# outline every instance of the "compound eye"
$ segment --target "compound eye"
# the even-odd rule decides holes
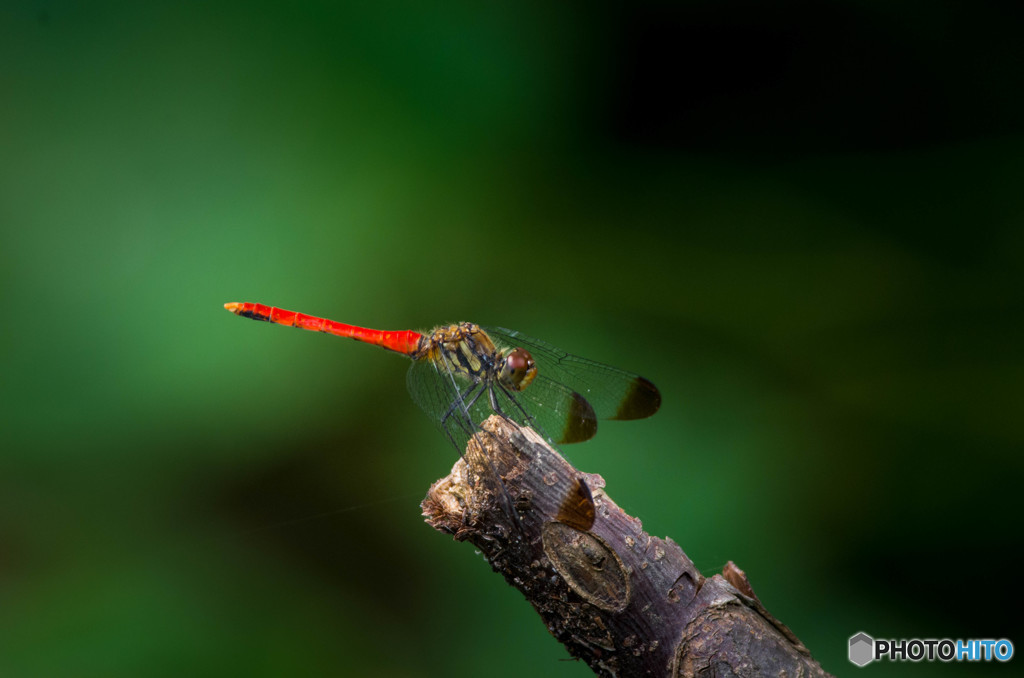
[[[536,366],[531,354],[523,348],[515,348],[507,355],[502,373],[502,378],[505,383],[516,391],[520,391],[524,389],[531,383],[537,372]]]

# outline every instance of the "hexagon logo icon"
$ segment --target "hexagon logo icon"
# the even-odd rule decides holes
[[[858,667],[862,667],[873,661],[873,647],[874,639],[861,631],[849,639],[849,660]]]

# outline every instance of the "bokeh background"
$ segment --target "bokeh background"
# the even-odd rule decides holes
[[[1011,2],[543,3],[362,3],[6,2],[0,10],[0,357],[0,677],[237,675],[584,676],[517,593],[495,577],[476,553],[423,525],[417,505],[430,483],[447,473],[456,455],[404,392],[404,359],[365,345],[238,319],[220,308],[226,301],[258,301],[372,327],[403,330],[462,320],[512,327],[574,352],[645,374],[663,389],[663,410],[648,422],[607,424],[593,441],[565,450],[578,467],[605,476],[611,496],[656,535],[671,535],[707,575],[733,560],[746,570],[766,606],[793,629],[829,671],[847,675],[846,639],[862,629],[876,637],[1010,638],[1020,644],[1021,491],[1024,198],[1024,11]],[[872,675],[1007,675],[1012,666],[872,665]]]

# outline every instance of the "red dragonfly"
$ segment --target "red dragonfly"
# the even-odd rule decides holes
[[[462,323],[437,327],[429,332],[373,330],[255,303],[226,303],[225,308],[239,316],[354,339],[406,355],[414,361],[407,375],[407,386],[415,402],[443,429],[461,454],[466,440],[478,430],[478,424],[493,412],[534,429],[554,444],[586,441],[596,434],[598,419],[630,420],[648,417],[658,410],[662,399],[655,385],[643,377],[572,355],[514,331]]]

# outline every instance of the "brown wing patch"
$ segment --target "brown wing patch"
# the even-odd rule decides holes
[[[621,402],[613,419],[620,420],[629,420],[645,418],[655,414],[660,406],[661,400],[660,392],[654,384],[645,378],[637,376],[633,381],[628,392]]]
[[[597,431],[597,420],[595,412],[589,402],[579,393],[573,392],[571,398],[569,409],[562,435],[556,443],[563,444],[586,441],[593,437]]]

